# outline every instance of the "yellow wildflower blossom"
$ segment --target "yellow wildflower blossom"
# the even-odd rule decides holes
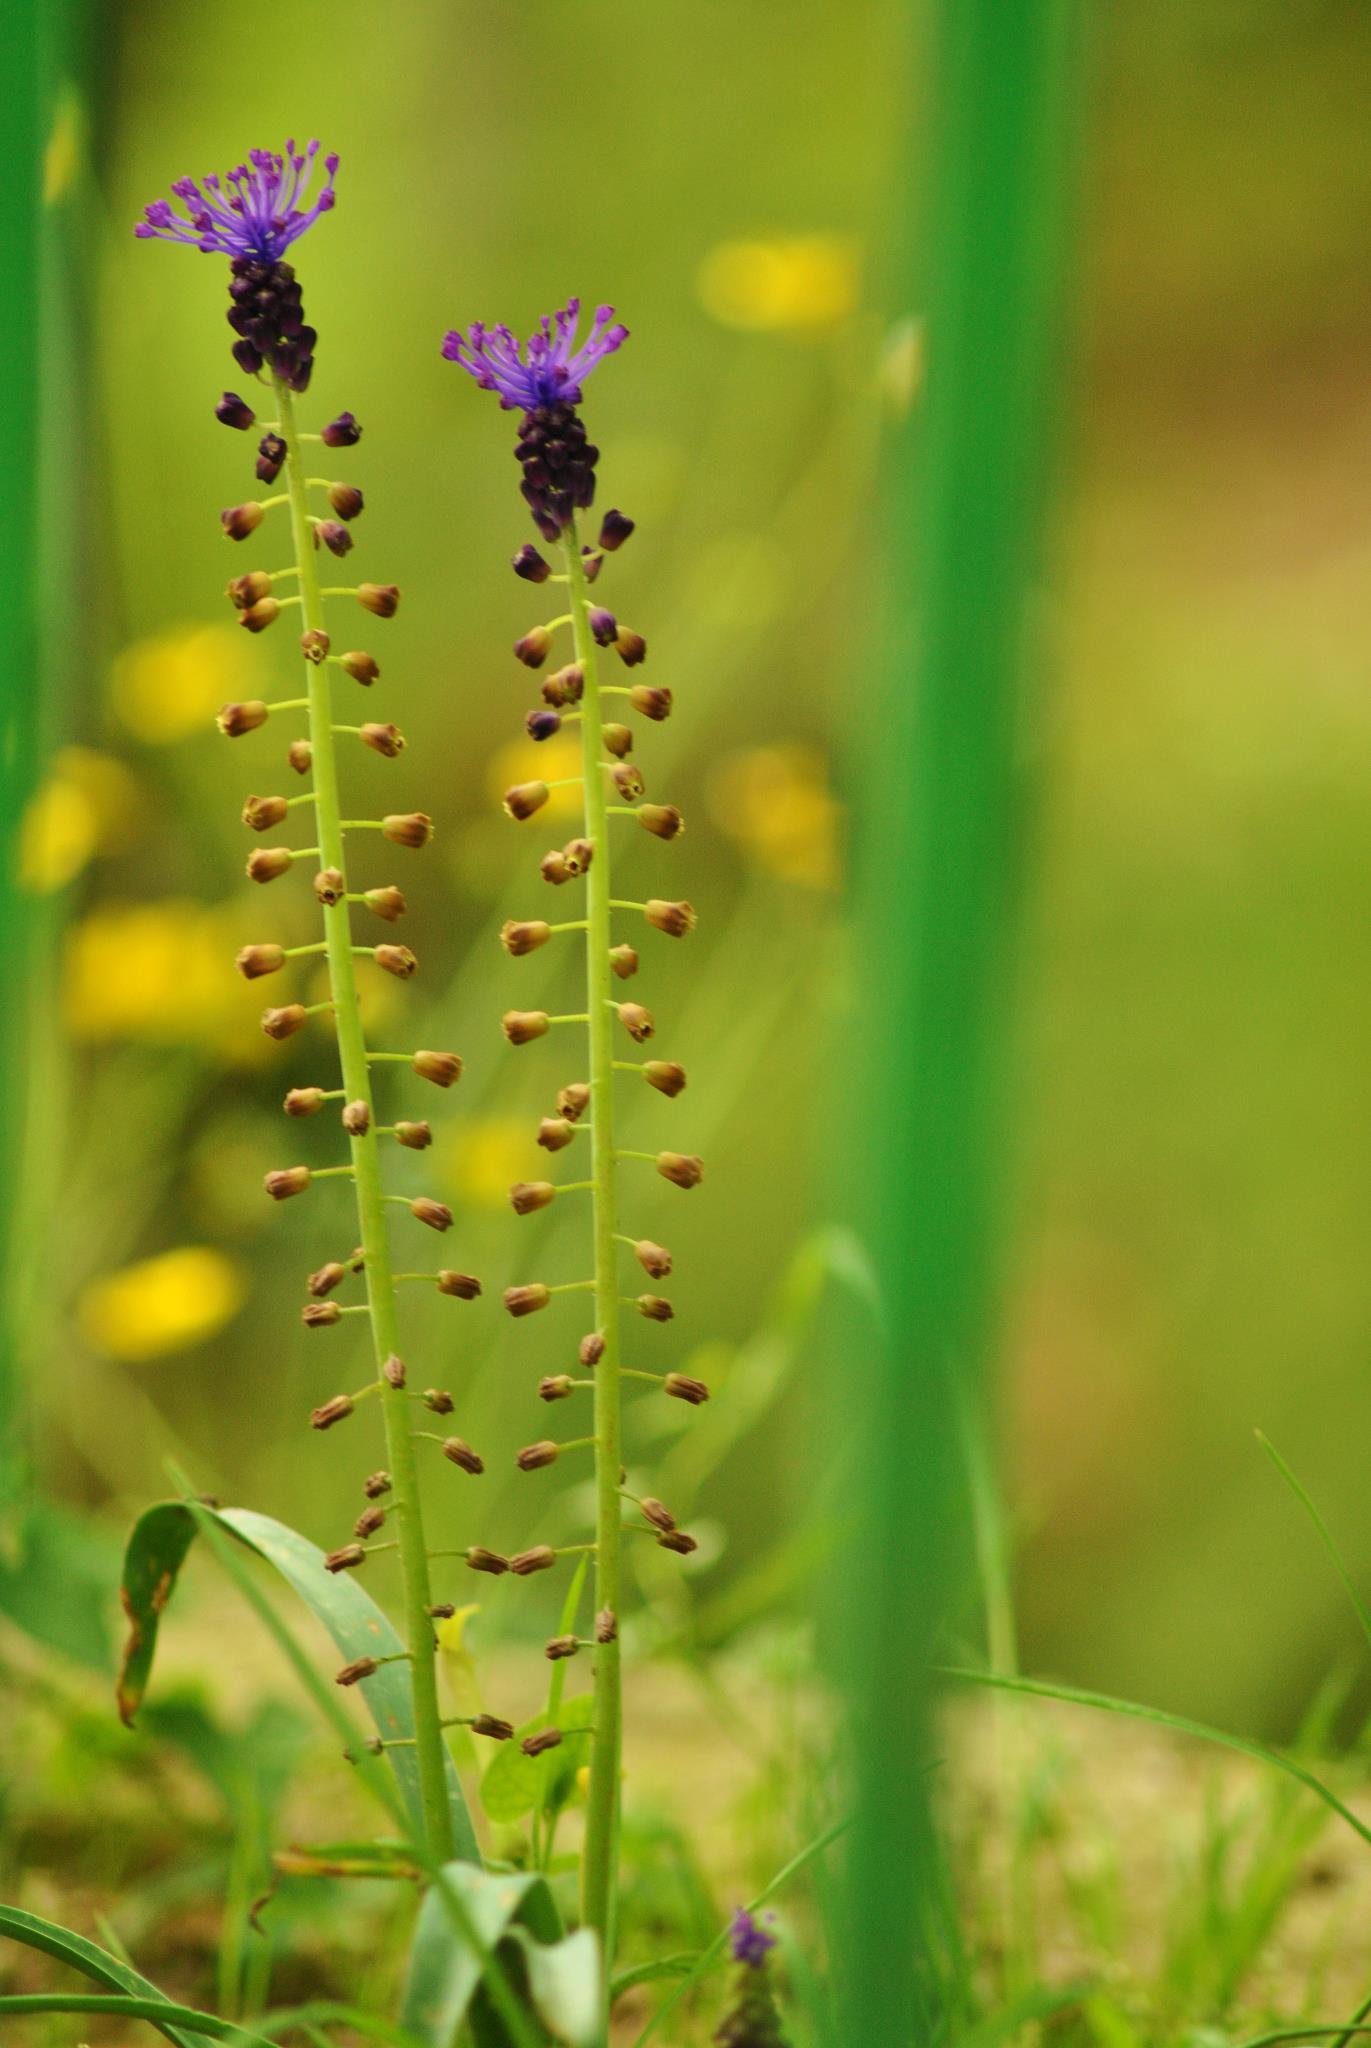
[[[716,773],[709,791],[712,813],[721,830],[734,839],[759,865],[787,881],[817,889],[832,889],[839,879],[839,827],[842,809],[830,791],[826,761],[820,750],[801,744],[741,750],[725,758]]]
[[[703,258],[696,283],[704,309],[722,325],[749,331],[815,331],[834,327],[852,311],[857,297],[859,268],[855,248],[848,239],[826,233],[755,240],[730,240],[719,243]]]
[[[574,733],[563,732],[544,742],[534,742],[526,738],[511,741],[496,752],[490,767],[489,784],[492,795],[500,799],[512,785],[537,781],[554,782],[581,774],[581,746]],[[582,789],[575,784],[551,791],[548,801],[536,815],[537,820],[560,821],[580,818],[583,813]]]
[[[275,1051],[258,1027],[263,994],[234,971],[233,957],[241,938],[241,915],[234,909],[202,907],[190,900],[166,899],[149,903],[112,902],[100,906],[70,928],[66,936],[64,1005],[67,1027],[75,1039],[93,1041],[132,1039],[167,1045],[201,1045],[221,1055],[252,1062]]]
[[[78,1304],[78,1321],[88,1341],[111,1357],[128,1362],[140,1362],[195,1347],[217,1333],[237,1312],[245,1296],[245,1278],[239,1266],[214,1248],[189,1246],[165,1252],[94,1280],[85,1287]]]
[[[114,660],[110,695],[119,718],[139,739],[152,744],[170,744],[205,728],[223,702],[253,699],[261,695],[262,655],[249,638],[228,625],[177,627],[134,643]]]
[[[515,1117],[486,1116],[465,1124],[450,1125],[438,1142],[436,1165],[445,1190],[473,1207],[500,1209],[507,1207],[511,1184],[528,1174],[539,1156],[528,1120]]]
[[[47,777],[30,800],[20,827],[19,874],[22,886],[40,893],[56,891],[75,878],[95,854],[116,848],[126,840],[137,806],[138,784],[125,765],[116,758],[87,748],[65,747],[54,756]]]

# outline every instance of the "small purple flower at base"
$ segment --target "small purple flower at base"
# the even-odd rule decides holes
[[[255,422],[255,414],[245,400],[237,393],[225,391],[215,410],[216,417],[222,424],[246,432]]]
[[[786,2039],[775,2001],[767,1959],[776,1942],[745,1909],[735,1909],[728,1931],[733,1967],[729,2011],[712,2037],[717,2048],[786,2048]]]
[[[728,1930],[731,1953],[734,1961],[757,1967],[763,1963],[768,1952],[776,1946],[775,1937],[767,1932],[753,1915],[740,1907],[733,1912]]]

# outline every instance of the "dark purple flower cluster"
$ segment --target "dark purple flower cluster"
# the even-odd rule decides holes
[[[728,1931],[732,1957],[735,1962],[758,1967],[764,1962],[768,1952],[776,1946],[775,1938],[765,1930],[757,1919],[744,1908],[739,1907],[733,1912]]]
[[[317,334],[304,320],[300,285],[283,253],[335,202],[334,181],[339,159],[333,152],[325,158],[326,182],[309,205],[304,204],[319,144],[316,139],[301,152],[288,140],[284,156],[262,150],[251,151],[249,162],[222,177],[210,173],[201,185],[186,177],[172,187],[186,209],[185,218],[167,201],[153,201],[135,228],[136,236],[176,241],[231,257],[229,321],[236,335],[232,353],[240,368],[252,375],[268,364],[292,389],[303,392],[309,383]]]
[[[586,376],[627,339],[628,329],[615,321],[613,307],[599,306],[589,334],[579,348],[574,345],[581,302],[574,298],[554,316],[544,316],[536,333],[523,345],[504,324],[491,329],[474,322],[468,334],[454,329],[444,338],[443,355],[463,367],[482,388],[496,391],[504,409],[524,409],[515,453],[523,471],[521,489],[543,538],[556,541],[577,511],[593,504],[598,448],[589,441],[577,410]]]

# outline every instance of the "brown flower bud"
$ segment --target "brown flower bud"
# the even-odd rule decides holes
[[[498,1741],[506,1741],[512,1739],[515,1727],[509,1722],[483,1712],[472,1717],[470,1724],[471,1732]]]
[[[358,1568],[365,1562],[366,1552],[361,1542],[350,1542],[328,1554],[325,1558],[325,1568],[331,1573],[336,1574],[344,1571]]]
[[[660,899],[649,899],[643,908],[646,922],[669,936],[680,937],[694,931],[697,920],[693,907],[687,902],[673,902]]]
[[[654,1060],[646,1062],[643,1069],[644,1078],[649,1085],[671,1098],[677,1096],[686,1087],[687,1079],[684,1069],[678,1063]]]
[[[627,540],[635,529],[636,523],[617,508],[608,508],[603,516],[598,536],[598,547],[608,552],[616,552]]]
[[[676,1528],[676,1519],[659,1499],[652,1497],[645,1497],[640,1503],[643,1514],[654,1527],[661,1531],[670,1531]]]
[[[635,1306],[640,1314],[647,1319],[663,1322],[672,1321],[674,1314],[672,1304],[662,1297],[649,1294],[643,1294],[636,1298]]]
[[[527,1756],[536,1757],[560,1745],[563,1740],[562,1731],[555,1727],[548,1727],[522,1740],[521,1749]]]
[[[503,806],[509,816],[517,821],[527,820],[548,802],[550,791],[545,781],[532,781],[512,786],[504,793]]]
[[[316,545],[321,542],[334,556],[343,557],[354,547],[354,538],[344,523],[334,520],[316,520],[314,526]]]
[[[646,643],[642,635],[620,624],[613,644],[616,651],[626,666],[634,666],[642,663],[646,655]]]
[[[569,1084],[559,1092],[556,1105],[560,1115],[570,1122],[577,1123],[591,1102],[591,1092],[588,1083],[580,1082]]]
[[[341,1120],[344,1130],[351,1136],[362,1136],[369,1130],[371,1122],[370,1107],[366,1101],[359,1099],[346,1104],[341,1113]]]
[[[306,1328],[314,1328],[332,1326],[341,1320],[341,1310],[336,1303],[328,1301],[310,1303],[302,1309],[301,1320]]]
[[[568,842],[562,850],[562,857],[569,874],[574,877],[585,874],[592,864],[594,848],[591,842],[582,836]]]
[[[354,1404],[350,1396],[340,1393],[313,1410],[311,1416],[311,1427],[321,1431],[326,1430],[354,1413]]]
[[[239,615],[239,626],[255,634],[259,633],[275,623],[280,614],[281,606],[274,597],[265,597],[244,610]]]
[[[500,1575],[511,1569],[511,1561],[502,1555],[479,1546],[472,1546],[466,1552],[465,1560],[469,1568],[493,1576]]]
[[[441,1446],[443,1456],[470,1475],[481,1475],[485,1469],[483,1460],[466,1441],[458,1437],[448,1437]]]
[[[421,1050],[413,1054],[412,1069],[423,1078],[443,1088],[449,1088],[460,1079],[463,1069],[462,1057],[453,1052]]]
[[[545,1646],[545,1654],[549,1661],[559,1661],[576,1655],[580,1647],[578,1639],[573,1635],[562,1635],[550,1639]]]
[[[546,1034],[550,1026],[549,1014],[543,1011],[523,1011],[511,1010],[502,1017],[502,1029],[511,1045],[523,1045]]]
[[[359,727],[359,736],[362,742],[384,757],[390,759],[397,758],[406,745],[404,736],[398,727],[391,723],[368,722]]]
[[[698,1549],[697,1541],[685,1531],[673,1530],[659,1535],[656,1539],[659,1546],[680,1555],[690,1555]]]
[[[285,1096],[283,1106],[286,1114],[295,1117],[302,1117],[315,1114],[322,1106],[325,1099],[325,1091],[317,1087],[292,1088]]]
[[[271,578],[259,570],[238,576],[227,584],[225,593],[237,609],[245,609],[272,594]]]
[[[387,921],[395,921],[407,911],[407,901],[398,887],[389,885],[364,891],[364,902],[373,913]]]
[[[374,1675],[380,1667],[375,1659],[364,1655],[346,1665],[337,1673],[335,1682],[340,1686],[349,1687]]]
[[[381,944],[374,949],[373,956],[378,966],[400,979],[411,979],[418,967],[417,957],[409,948],[390,944]]]
[[[546,944],[551,936],[551,927],[543,920],[526,920],[522,921],[506,921],[501,930],[500,937],[502,943],[511,956],[521,957]]]
[[[394,1390],[403,1390],[406,1384],[407,1374],[404,1362],[396,1354],[391,1354],[384,1362],[381,1369],[381,1375],[386,1384]]]
[[[283,1200],[303,1192],[308,1188],[310,1181],[310,1170],[304,1166],[296,1166],[291,1168],[271,1171],[264,1178],[264,1186],[268,1194],[275,1200]]]
[[[277,944],[247,945],[238,952],[235,963],[239,971],[249,980],[263,977],[278,972],[285,964],[285,951]]]
[[[511,1187],[509,1197],[516,1214],[524,1215],[546,1207],[556,1198],[556,1187],[546,1182],[517,1182]]]
[[[542,1543],[520,1553],[508,1560],[508,1567],[515,1575],[526,1576],[554,1567],[557,1560],[557,1554],[551,1546]]]
[[[291,849],[283,847],[270,848],[260,848],[253,851],[246,864],[246,872],[249,879],[260,884],[264,884],[278,878],[288,872],[293,862],[294,856]]]
[[[224,509],[219,516],[226,537],[236,541],[245,539],[260,526],[265,516],[264,507],[254,500],[234,507]]]
[[[408,1149],[422,1150],[431,1145],[433,1136],[431,1126],[427,1121],[406,1121],[398,1121],[393,1128],[397,1142]]]
[[[410,1202],[410,1211],[419,1221],[440,1232],[445,1232],[453,1224],[453,1214],[449,1207],[431,1198],[421,1197]]]
[[[676,806],[643,804],[637,812],[638,819],[645,829],[664,840],[672,840],[684,830],[684,817]]]
[[[379,665],[371,654],[361,651],[348,651],[339,658],[339,664],[349,676],[360,684],[368,687],[376,682],[380,674]]]
[[[521,1318],[544,1308],[550,1303],[550,1290],[543,1283],[529,1283],[509,1287],[504,1294],[504,1306],[512,1317]]]
[[[287,751],[288,764],[298,774],[302,776],[308,773],[312,765],[312,745],[308,739],[300,738],[291,742]]]
[[[605,1347],[605,1339],[601,1332],[596,1331],[587,1334],[580,1342],[578,1353],[580,1364],[587,1369],[593,1369],[604,1355]]]
[[[639,955],[632,946],[625,942],[610,948],[609,959],[612,972],[620,979],[631,979],[639,970]]]
[[[613,769],[611,777],[617,791],[627,802],[635,802],[643,796],[645,789],[644,778],[636,765],[628,762],[621,762]]]
[[[434,1619],[449,1619],[454,1617],[456,1612],[455,1603],[436,1603],[429,1606],[427,1610],[430,1617]]]
[[[425,1391],[422,1397],[423,1404],[430,1412],[442,1415],[453,1413],[454,1405],[452,1395],[445,1389],[430,1388]]]
[[[540,861],[540,874],[544,880],[555,886],[559,886],[572,879],[572,873],[562,852],[555,849],[548,852]]]
[[[392,1489],[391,1475],[386,1470],[378,1470],[368,1476],[363,1485],[364,1494],[371,1499],[379,1498]]]
[[[225,704],[217,715],[216,722],[221,733],[229,737],[237,737],[256,729],[266,722],[270,714],[269,707],[262,700],[249,700],[244,702]]]
[[[359,586],[356,593],[360,605],[376,616],[387,619],[395,615],[400,599],[400,591],[396,585],[383,585],[367,582]]]
[[[652,1014],[641,1004],[629,1002],[618,1006],[618,1017],[631,1038],[638,1043],[644,1042],[654,1035],[655,1026]]]
[[[329,653],[331,644],[329,634],[321,628],[308,628],[300,635],[300,645],[302,654],[305,660],[314,666],[320,665]]]
[[[563,1118],[545,1118],[540,1121],[536,1142],[543,1149],[556,1153],[574,1140],[575,1133],[574,1126]]]
[[[307,1281],[307,1290],[312,1297],[319,1299],[331,1293],[342,1281],[346,1276],[346,1267],[340,1262],[331,1260],[309,1275]]]
[[[538,1384],[537,1391],[540,1398],[547,1403],[570,1397],[574,1390],[571,1375],[563,1373],[543,1377]]]
[[[481,1283],[476,1277],[445,1269],[437,1274],[437,1285],[440,1293],[469,1301],[478,1298],[482,1293]]]
[[[622,723],[611,722],[604,725],[601,732],[602,742],[607,753],[617,759],[626,759],[631,752],[633,743],[633,735],[631,729]]]
[[[584,684],[584,672],[579,664],[571,663],[552,673],[541,685],[541,693],[545,703],[553,708],[560,709],[578,702],[582,699]]]
[[[382,835],[395,844],[414,849],[422,848],[430,842],[433,836],[433,823],[426,813],[387,815],[381,822]]]
[[[665,1278],[671,1273],[673,1266],[672,1254],[664,1247],[650,1240],[638,1240],[633,1247],[635,1255],[646,1272],[653,1278]]]
[[[687,1190],[699,1185],[703,1177],[703,1161],[697,1156],[667,1151],[657,1154],[656,1169],[660,1175],[679,1187]]]
[[[709,1388],[704,1382],[676,1372],[666,1374],[663,1384],[663,1390],[668,1396],[682,1400],[692,1405],[701,1405],[709,1400]]]
[[[371,1506],[360,1513],[354,1525],[354,1534],[358,1539],[365,1540],[379,1532],[386,1523],[386,1510],[376,1506]]]
[[[541,667],[546,660],[552,645],[552,634],[546,627],[536,626],[514,643],[513,651],[517,659],[534,670]]]
[[[629,702],[632,708],[641,715],[655,722],[664,721],[670,716],[673,704],[671,689],[640,684],[632,687],[629,693]]]
[[[611,1609],[606,1608],[598,1611],[595,1620],[595,1638],[598,1644],[607,1644],[616,1641],[618,1634],[617,1618]]]
[[[519,1470],[529,1471],[542,1468],[555,1462],[559,1454],[559,1446],[551,1440],[541,1440],[523,1448],[516,1454],[516,1465]]]
[[[346,893],[346,881],[341,871],[331,866],[319,871],[314,878],[313,889],[317,899],[322,905],[331,906],[341,901]]]

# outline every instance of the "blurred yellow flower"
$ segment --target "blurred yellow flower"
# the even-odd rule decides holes
[[[205,727],[225,701],[250,699],[261,694],[261,655],[248,638],[228,625],[179,627],[134,643],[115,658],[111,683],[111,699],[121,721],[144,742],[169,744]]]
[[[213,1248],[189,1246],[166,1252],[90,1282],[83,1291],[78,1306],[78,1320],[87,1339],[109,1356],[128,1362],[140,1362],[194,1347],[211,1337],[233,1317],[245,1297],[245,1278],[239,1266]]]
[[[436,1165],[445,1189],[470,1206],[498,1209],[507,1206],[510,1185],[528,1175],[538,1155],[528,1120],[508,1116],[479,1118],[467,1123],[450,1124],[440,1140]]]
[[[855,246],[847,238],[821,234],[754,240],[730,240],[719,243],[705,255],[698,272],[697,287],[704,309],[722,325],[750,331],[830,329],[848,315],[856,303],[859,269]]]
[[[67,932],[63,1001],[67,1025],[74,1038],[95,1041],[130,1038],[166,1045],[205,1045],[236,1058],[251,1060],[272,1054],[272,1043],[257,1029],[263,993],[234,972],[233,956],[241,937],[239,914],[177,898],[148,903],[113,902],[99,906]]]
[[[835,888],[840,872],[839,831],[841,807],[831,793],[825,757],[818,748],[797,744],[737,751],[723,759],[709,788],[710,809],[721,830],[734,839],[759,865],[787,881],[817,889]]]
[[[19,872],[22,885],[42,894],[62,888],[79,874],[93,855],[124,842],[137,812],[138,784],[128,768],[115,757],[81,747],[66,747],[54,755],[48,775],[30,800],[20,827]]]
[[[489,786],[492,794],[500,799],[511,785],[534,781],[552,782],[579,775],[581,770],[580,743],[573,732],[561,732],[548,741],[534,742],[525,738],[510,742],[497,751],[490,765]],[[536,814],[536,818],[547,821],[578,819],[583,815],[582,791],[578,784],[551,791],[547,804]]]

